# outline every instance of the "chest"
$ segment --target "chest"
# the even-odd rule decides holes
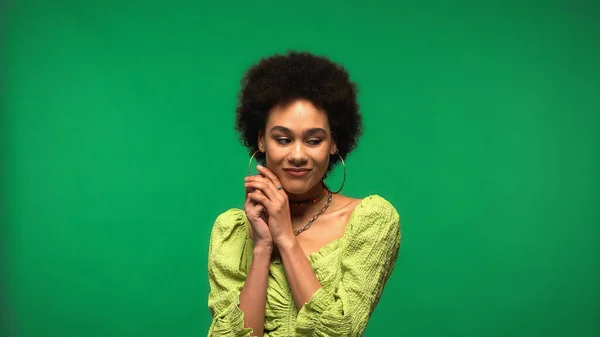
[[[296,237],[306,256],[319,251],[322,248],[335,241],[343,237],[345,232],[348,221],[348,214],[326,214],[328,215],[323,215],[313,222],[309,228],[305,230]],[[301,228],[307,224],[309,220],[297,220],[293,222],[293,227],[297,229]]]

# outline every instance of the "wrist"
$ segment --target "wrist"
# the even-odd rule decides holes
[[[295,236],[290,236],[292,237],[286,237],[276,241],[276,245],[278,248],[280,252],[288,252],[293,250],[298,243],[298,242]]]
[[[253,251],[254,255],[268,255],[270,256],[273,251],[275,245],[271,242],[256,242]]]

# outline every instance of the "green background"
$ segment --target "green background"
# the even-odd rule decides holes
[[[3,316],[20,336],[205,336],[211,320],[207,305],[207,248],[212,223],[219,213],[243,203],[242,181],[248,157],[233,129],[236,94],[243,71],[262,56],[293,49],[319,53],[345,65],[361,89],[360,100],[366,131],[357,150],[349,156],[346,195],[358,197],[377,193],[395,204],[402,218],[403,241],[396,267],[364,336],[600,336],[600,183],[599,179],[600,109],[600,4],[592,1],[494,1],[401,3],[389,1],[254,1],[205,2],[149,1],[13,1],[3,7],[1,77],[2,248],[5,297]],[[339,168],[330,180],[334,188],[341,182]]]

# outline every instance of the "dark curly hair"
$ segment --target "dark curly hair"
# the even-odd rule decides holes
[[[358,139],[362,133],[362,118],[360,114],[357,99],[358,90],[356,84],[350,81],[348,72],[341,66],[322,56],[318,56],[307,52],[297,52],[291,51],[284,55],[275,55],[261,59],[248,70],[242,79],[236,110],[236,124],[235,129],[239,132],[240,138],[251,154],[258,150],[258,138],[260,130],[264,130],[270,109],[277,105],[290,103],[297,99],[305,99],[326,112],[333,137],[336,142],[339,153],[343,159],[357,146]],[[335,155],[330,157],[328,172],[338,163],[339,157]],[[257,160],[264,163],[265,153],[260,152],[255,155]]]

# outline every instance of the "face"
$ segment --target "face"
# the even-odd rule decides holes
[[[309,100],[297,100],[287,105],[274,107],[269,113],[267,123],[264,130],[259,136],[259,150],[266,153],[266,166],[277,175],[286,191],[292,194],[303,194],[308,192],[320,183],[327,170],[330,156],[336,152],[336,147],[332,138],[327,116],[325,112],[316,108]]]

